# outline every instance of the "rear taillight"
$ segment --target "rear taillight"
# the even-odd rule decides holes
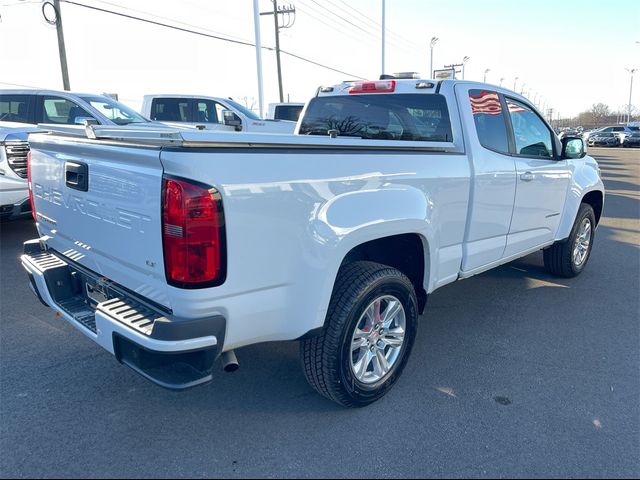
[[[351,94],[376,93],[385,93],[394,92],[396,85],[396,80],[388,80],[386,81],[381,81],[359,82],[353,83],[349,88],[348,93]]]
[[[30,150],[27,154],[27,181],[28,189],[30,204],[32,215],[34,220],[37,220],[36,215],[34,204],[34,200],[32,187],[31,176],[31,154]]]
[[[221,197],[216,189],[198,183],[165,176],[163,180],[162,205],[162,222],[165,269],[167,281],[171,285],[183,288],[200,288],[219,285],[224,282],[226,274],[226,257],[224,224]]]

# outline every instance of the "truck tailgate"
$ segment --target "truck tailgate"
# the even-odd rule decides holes
[[[164,270],[161,224],[161,197],[163,169],[159,159],[159,148],[115,146],[72,140],[48,139],[43,135],[32,135],[30,173],[38,228],[41,236],[48,236],[48,247],[90,270],[170,309]]]

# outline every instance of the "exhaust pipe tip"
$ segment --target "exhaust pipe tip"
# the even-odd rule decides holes
[[[223,352],[221,356],[222,365],[225,372],[229,373],[237,371],[239,368],[239,364],[235,353],[232,349],[231,351]]]

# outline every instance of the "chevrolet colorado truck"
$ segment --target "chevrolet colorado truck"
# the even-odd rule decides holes
[[[88,126],[77,133],[32,133],[28,175],[40,238],[26,242],[21,260],[37,298],[125,364],[156,384],[178,390],[211,381],[214,362],[220,357],[227,371],[237,367],[235,349],[260,342],[299,340],[303,369],[310,384],[322,395],[345,406],[364,406],[378,399],[395,384],[407,363],[428,294],[441,287],[542,249],[546,268],[553,274],[571,278],[581,273],[588,262],[604,203],[604,190],[597,163],[586,154],[582,138],[566,137],[561,142],[529,101],[509,90],[485,84],[452,80],[389,80],[350,82],[321,88],[306,105],[294,135],[264,135]]]

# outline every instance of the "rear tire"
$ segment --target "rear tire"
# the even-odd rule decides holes
[[[410,354],[416,335],[418,312],[416,295],[411,281],[402,273],[394,268],[371,262],[359,261],[348,264],[340,269],[332,295],[323,332],[318,336],[301,341],[300,351],[305,375],[310,385],[319,393],[327,398],[347,407],[360,407],[370,404],[385,395],[400,377]]]
[[[564,242],[557,242],[543,251],[544,264],[546,269],[554,275],[569,278],[579,275],[586,266],[592,250],[596,223],[593,208],[588,204],[582,203],[580,207],[569,237]]]

